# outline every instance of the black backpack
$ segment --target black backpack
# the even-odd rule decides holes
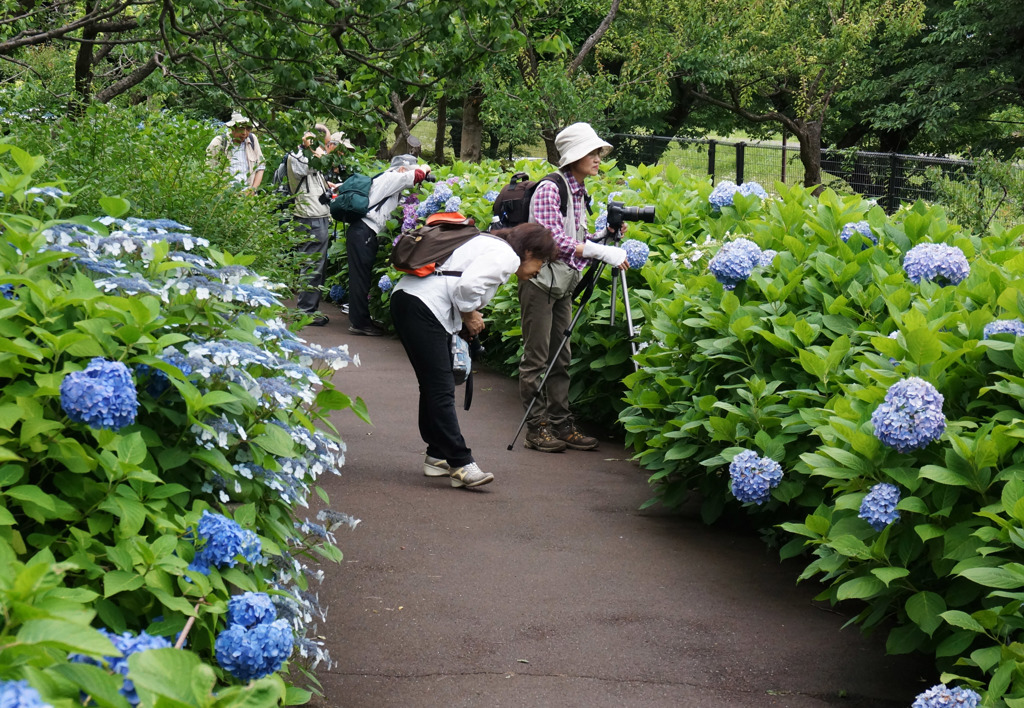
[[[458,277],[463,274],[459,271],[438,271],[437,266],[447,260],[457,248],[481,233],[470,218],[461,223],[440,223],[428,226],[422,226],[402,233],[392,249],[390,262],[397,270],[420,277],[436,274],[450,275]]]
[[[529,221],[530,209],[530,203],[537,187],[541,182],[548,181],[554,182],[559,189],[561,209],[563,217],[567,214],[567,208],[569,196],[567,184],[560,174],[555,172],[549,174],[539,180],[531,180],[526,172],[517,172],[512,177],[510,183],[501,189],[493,204],[492,211],[494,216],[498,218],[498,223],[493,225],[499,228],[510,228]]]

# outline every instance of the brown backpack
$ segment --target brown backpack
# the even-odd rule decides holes
[[[438,266],[449,258],[457,248],[481,233],[470,218],[461,223],[448,223],[444,222],[419,227],[403,233],[393,247],[390,259],[392,266],[398,270],[420,277],[424,277],[432,274],[456,276],[462,276],[461,271],[439,271]]]

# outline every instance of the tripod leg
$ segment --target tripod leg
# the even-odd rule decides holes
[[[624,302],[624,306],[633,358],[634,368],[638,370],[638,364],[635,359],[637,352],[637,348],[635,338],[636,335],[631,314],[631,308],[628,295],[626,276],[626,272],[622,270],[617,271],[621,277]]]
[[[610,316],[609,325],[615,326],[617,297],[617,287],[618,283],[617,274],[620,270],[617,268],[613,268],[612,275],[610,297]]]

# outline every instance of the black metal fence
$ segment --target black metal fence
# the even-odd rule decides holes
[[[657,162],[671,162],[694,172],[706,172],[714,183],[728,179],[738,183],[754,180],[772,192],[777,181],[788,185],[804,182],[804,171],[797,145],[780,142],[736,142],[705,139],[615,134],[616,159],[627,164],[653,164]],[[975,165],[969,161],[938,157],[821,149],[821,184],[841,192],[854,192],[876,200],[887,211],[895,211],[903,201],[912,202],[919,198],[933,199],[936,191],[926,173],[929,168],[939,168],[945,177],[971,182],[975,177]]]

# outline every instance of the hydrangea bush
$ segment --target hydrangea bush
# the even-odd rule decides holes
[[[341,512],[322,510],[330,529],[304,518],[313,493],[328,501],[316,482],[320,476],[339,473],[346,448],[326,419],[329,412],[350,407],[365,420],[365,407],[334,388],[329,376],[356,361],[344,348],[327,349],[302,341],[282,318],[281,288],[246,267],[247,259],[217,251],[185,225],[172,221],[128,218],[125,199],[103,199],[106,217],[75,216],[67,191],[32,181],[44,161],[8,144],[0,145],[0,285],[0,326],[5,344],[0,364],[0,562],[0,682],[12,693],[26,680],[47,705],[81,705],[80,693],[105,706],[153,705],[234,706],[301,704],[310,693],[281,679],[317,686],[311,668],[328,659],[312,619],[325,617],[311,586],[323,577],[310,561],[341,559],[332,531],[358,522]],[[259,655],[217,639],[244,620],[258,619]]]

